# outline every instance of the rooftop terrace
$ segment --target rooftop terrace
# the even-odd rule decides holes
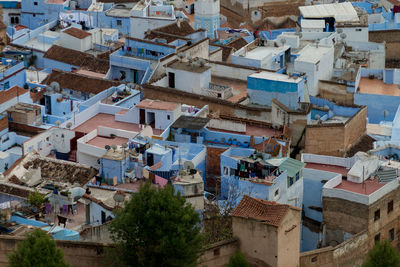
[[[362,77],[359,84],[359,93],[372,94],[383,95],[400,96],[400,91],[398,85],[392,84],[385,84],[382,80],[376,79],[370,79],[367,77]]]
[[[350,181],[344,180],[338,185],[333,188],[345,190],[351,192],[360,194],[365,195],[370,195],[375,192],[386,184],[387,183],[380,183],[379,184],[378,179],[368,179],[363,182],[365,183],[355,183]]]

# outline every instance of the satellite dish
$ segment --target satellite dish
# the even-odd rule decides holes
[[[57,126],[59,127],[61,123],[61,121],[57,120],[56,123]]]
[[[121,148],[125,148],[124,149],[128,147],[128,144],[127,143],[123,143],[121,146],[123,147]]]
[[[188,161],[184,162],[184,168],[188,170],[193,169],[194,169],[194,165],[191,161]]]
[[[53,81],[53,82],[50,83],[50,87],[52,87],[54,91],[55,91],[59,92],[60,90],[60,86],[58,82]]]
[[[72,127],[72,123],[70,122],[69,121],[66,125],[66,128],[70,129]]]
[[[343,34],[340,34],[340,36],[342,39],[346,39],[347,35],[345,33],[341,33]]]
[[[179,170],[178,173],[179,176],[185,176],[186,175],[186,171],[182,170]]]
[[[113,144],[112,143],[111,148],[115,151],[117,149],[117,145]]]
[[[105,145],[105,148],[107,151],[111,149],[112,148],[108,145]]]
[[[183,52],[179,52],[177,55],[181,60],[185,57],[185,54]]]
[[[192,61],[194,59],[190,56],[187,57],[188,61]]]
[[[127,87],[131,88],[131,89],[135,88],[136,84],[134,83],[127,83]]]
[[[339,28],[338,30],[337,28],[337,33],[341,34],[342,32],[343,34],[343,29]]]
[[[118,192],[116,192],[113,197],[114,201],[118,203],[120,203],[124,201],[125,199],[124,195]]]
[[[302,33],[299,33],[299,37],[300,39],[304,36],[303,35]]]
[[[53,92],[53,88],[49,86],[46,86],[45,88],[46,92],[51,93]]]

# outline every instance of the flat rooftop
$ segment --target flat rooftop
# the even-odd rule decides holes
[[[271,55],[276,55],[285,51],[289,48],[291,47],[287,46],[276,47],[270,46],[258,46],[253,49],[247,52],[244,57],[251,59],[260,60]]]
[[[340,189],[347,191],[364,195],[369,195],[373,193],[378,190],[386,184],[384,183],[380,183],[379,184],[378,179],[368,179],[363,182],[365,183],[355,183],[350,181],[344,180],[337,186],[333,188]]]
[[[376,79],[370,79],[367,77],[362,77],[359,84],[359,88],[358,93],[370,94],[383,95],[400,96],[400,90],[398,86],[399,85],[391,84],[385,84],[382,80]]]
[[[105,13],[109,16],[124,17],[130,17],[130,12],[136,3],[124,3],[122,4],[114,5],[114,7],[113,7],[108,11]]]
[[[320,61],[323,56],[332,50],[333,53],[333,49],[332,47],[318,46],[318,49],[316,46],[308,45],[298,52],[299,55],[300,56],[296,58],[296,61],[307,62],[316,64],[316,63]]]
[[[105,127],[119,129],[139,133],[142,129],[137,125],[139,124],[116,121],[114,115],[102,113],[99,113],[90,119],[80,125],[74,129],[74,131],[86,133],[88,133],[98,128],[98,126],[103,126]],[[159,135],[164,131],[157,129],[153,129],[153,134],[155,135]]]
[[[249,125],[247,123],[246,128],[246,132],[232,131],[228,130],[218,129],[207,127],[210,130],[218,132],[230,133],[239,134],[244,134],[249,136],[253,135],[254,136],[260,136],[258,137],[264,136],[268,138],[269,137],[280,135],[283,133],[279,130],[259,126]]]
[[[341,175],[346,176],[349,170],[349,169],[346,168],[341,166],[332,165],[313,163],[306,163],[305,169],[306,168],[318,170],[330,172],[341,174]]]
[[[100,148],[104,148],[107,144],[108,145],[110,146],[114,144],[118,146],[128,142],[129,140],[128,138],[118,137],[118,136],[113,138],[111,137],[96,136],[96,137],[90,140],[87,144],[95,146]]]
[[[231,102],[236,103],[243,101],[243,99],[247,97],[247,81],[243,81],[235,79],[230,79],[222,77],[212,76],[211,78],[211,82],[216,84],[228,86],[232,88],[232,92],[233,94],[234,95],[229,98],[225,100],[227,100]]]
[[[170,63],[167,65],[166,65],[168,68],[186,71],[190,72],[201,73],[202,73],[210,69],[212,67],[205,65],[199,65],[191,64],[188,62],[182,62],[178,60],[177,61]]]
[[[290,83],[298,83],[303,79],[295,76],[291,77],[288,75],[272,72],[262,71],[260,72],[254,73],[250,75],[249,76],[249,77],[263,79],[276,81]]]

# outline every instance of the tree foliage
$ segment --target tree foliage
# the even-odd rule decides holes
[[[385,267],[389,266],[396,267],[400,266],[400,255],[395,248],[391,245],[389,241],[385,240],[380,242],[376,243],[372,250],[368,253],[362,267]]]
[[[230,259],[227,267],[250,267],[250,265],[245,255],[239,251],[237,251]]]
[[[22,267],[20,266],[29,267],[65,267],[69,266],[64,259],[63,251],[56,247],[55,241],[50,238],[47,233],[39,229],[38,229],[26,235],[26,238],[17,245],[17,250],[13,253],[9,255],[9,267]]]
[[[116,216],[110,224],[110,233],[113,240],[116,244],[119,259],[127,266],[195,266],[202,244],[202,238],[199,225],[200,220],[199,216],[190,205],[186,204],[185,199],[179,195],[175,195],[172,186],[167,186],[162,189],[156,189],[148,183],[141,187],[138,193],[132,195],[131,200],[126,204],[124,209],[115,212]]]
[[[45,200],[45,196],[41,194],[35,189],[35,191],[30,193],[29,194],[27,198],[27,202],[29,205],[38,209],[40,209],[43,204]]]

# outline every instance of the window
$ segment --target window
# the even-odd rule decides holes
[[[170,115],[167,115],[167,120],[170,120]]]
[[[380,210],[379,208],[376,212],[375,210],[374,217],[374,221],[376,221],[380,219]]]
[[[363,30],[361,29],[356,29],[356,31],[360,32],[361,31]]]
[[[217,97],[220,98],[222,97],[221,93],[217,93]]]
[[[288,187],[292,186],[294,182],[294,178],[292,177],[288,177]]]
[[[379,242],[380,240],[380,233],[376,234],[378,235],[375,235],[374,239],[375,243]]]
[[[34,5],[37,6],[38,4],[38,2],[34,2]]]
[[[33,17],[36,17],[36,14],[33,14]]]
[[[312,258],[311,261],[312,262],[316,262],[318,259],[318,257],[316,256]]]
[[[390,228],[388,235],[389,241],[393,241],[394,239],[394,228],[392,228],[391,230]]]
[[[298,173],[300,172],[296,173],[296,180],[297,182],[300,178],[300,173]]]
[[[122,25],[122,21],[121,20],[117,20],[117,26],[121,26]]]
[[[11,24],[15,24],[15,18],[13,17],[11,17]]]
[[[5,90],[10,88],[10,84],[8,80],[6,83],[5,81],[4,88]]]
[[[223,167],[223,173],[224,175],[228,175],[228,168],[227,167]]]
[[[217,248],[216,250],[215,248],[213,252],[214,256],[219,256],[220,254],[220,248]]]
[[[391,202],[388,202],[387,212],[388,214],[393,211],[393,200],[389,201]]]
[[[275,194],[274,192],[275,197],[279,195],[279,188],[275,191]]]

